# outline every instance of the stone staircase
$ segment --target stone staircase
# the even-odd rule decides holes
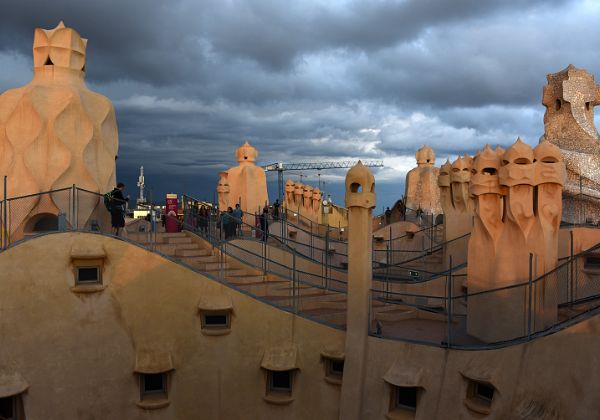
[[[283,309],[294,312],[313,320],[344,329],[346,325],[347,297],[345,293],[341,293],[302,283],[293,284],[291,279],[264,273],[259,269],[243,263],[228,255],[220,255],[219,250],[194,234],[185,231],[174,233],[157,232],[154,246],[155,250],[179,261],[187,266],[251,295],[258,299]],[[417,311],[409,306],[385,303],[375,300],[372,303],[372,332],[383,325],[384,333],[390,329],[401,328],[407,322],[414,322]],[[137,241],[146,247],[150,245],[149,234],[145,232],[129,233],[129,239]]]
[[[346,294],[325,290],[319,287],[296,283],[295,287],[290,279],[285,278],[265,273],[261,270],[243,263],[228,255],[221,255],[218,249],[212,247],[209,243],[194,235],[185,231],[174,233],[157,232],[154,247],[156,251],[176,259],[188,266],[211,277],[219,279],[236,289],[241,290],[259,299],[270,303],[280,308],[292,311],[297,307],[297,311],[303,315],[312,318],[341,327],[345,327],[346,317]],[[134,240],[148,247],[151,240],[146,232],[136,232],[129,234],[129,239]]]

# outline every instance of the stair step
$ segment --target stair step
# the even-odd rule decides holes
[[[210,254],[205,256],[177,257],[184,263],[192,265],[202,263],[210,263],[219,262],[219,256],[215,255],[210,255]]]
[[[239,276],[243,276],[245,270],[241,269],[237,269],[233,268],[227,269],[224,268],[222,272],[223,272],[223,276],[226,280],[227,282],[227,278],[230,278]],[[215,269],[217,270],[202,270],[214,276],[218,276],[222,273],[220,269]]]
[[[323,290],[318,289],[313,291],[308,291],[297,293],[295,294],[299,299],[306,300],[318,300],[331,296]],[[283,289],[279,288],[277,289],[271,289],[269,294],[263,297],[268,300],[275,300],[286,299],[293,295],[293,292],[291,288]]]
[[[178,257],[197,257],[210,255],[210,251],[205,249],[201,249],[196,247],[196,249],[176,249],[175,254]]]
[[[226,270],[227,270],[232,268],[228,262],[222,262],[219,261],[215,262],[210,262],[198,263],[194,265],[203,271],[220,271],[221,269]]]
[[[252,284],[250,283],[239,283],[234,280],[236,279],[240,279],[245,277],[244,269],[240,268],[231,268],[223,270],[223,276],[227,282],[233,284],[237,285]],[[215,275],[220,274],[220,270],[208,270],[205,272],[210,273],[214,276]]]
[[[198,246],[195,244],[176,244],[162,243],[158,243],[153,246],[155,250],[169,256],[176,256],[176,251],[186,249],[198,249]],[[151,247],[151,243],[142,243],[147,247]]]
[[[188,237],[187,236],[185,232],[175,232],[171,233],[161,232],[162,233],[157,233],[157,237],[166,238],[184,237]]]
[[[186,237],[168,237],[166,242],[169,244],[192,244],[192,240],[190,237],[184,236]]]
[[[262,275],[252,275],[232,276],[226,275],[225,280],[229,283],[235,285],[243,285],[248,284],[253,285],[267,282],[266,276]]]

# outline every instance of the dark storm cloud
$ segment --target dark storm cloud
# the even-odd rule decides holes
[[[476,150],[486,143],[509,145],[519,135],[533,144],[543,132],[541,90],[547,73],[562,69],[571,62],[599,75],[600,59],[595,50],[600,39],[600,7],[589,1],[536,0],[504,0],[304,1],[300,2],[215,0],[141,1],[96,0],[92,2],[71,0],[4,1],[0,23],[0,91],[30,80],[31,48],[34,27],[53,28],[61,19],[89,39],[87,80],[91,87],[115,101],[120,132],[119,175],[131,186],[139,166],[145,164],[148,184],[152,184],[156,195],[186,189],[210,198],[219,172],[234,163],[233,149],[247,138],[260,149],[260,163],[364,158],[385,159],[388,167],[376,172],[384,193],[379,199],[390,204],[402,193],[404,173],[414,164],[413,152],[425,142],[434,147],[440,160]],[[341,192],[342,171],[322,175],[331,184],[330,191]]]
[[[334,48],[347,48],[370,51],[413,40],[430,27],[462,21],[515,9],[524,12],[540,6],[552,7],[566,2],[562,0],[519,0],[515,1],[497,0],[480,1],[476,0],[408,0],[404,1],[373,1],[323,2],[307,9],[304,2],[293,3],[276,1],[252,2],[237,1],[227,2],[225,7],[216,7],[217,13],[205,21],[214,37],[214,44],[218,50],[237,56],[245,56],[276,69],[290,66],[297,55],[303,52]]]

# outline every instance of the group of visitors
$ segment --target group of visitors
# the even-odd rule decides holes
[[[125,205],[129,200],[129,196],[125,197],[123,193],[125,186],[123,183],[119,182],[115,188],[109,193],[105,194],[105,204],[111,215],[111,220],[114,234],[118,236],[125,225]],[[208,235],[210,224],[211,216],[216,216],[212,208],[195,201],[190,206],[190,210],[185,215],[183,220],[179,220],[179,224],[180,228],[186,225],[193,230],[197,230]],[[241,236],[243,232],[243,220],[244,214],[239,203],[234,208],[228,207],[226,211],[222,212],[218,221],[218,227],[220,228],[225,239],[230,239],[237,236]],[[269,220],[269,215],[274,220],[279,220],[280,214],[280,205],[279,200],[276,200],[271,210],[268,205],[264,206],[261,213],[256,218],[256,236],[265,242],[268,238]],[[162,214],[161,219],[164,227],[167,216]]]
[[[234,210],[230,205],[225,212],[221,216],[221,224],[225,239],[229,239],[233,237],[241,235],[242,231],[242,223],[244,214],[241,208],[239,203],[237,203]]]
[[[193,230],[199,231],[203,233],[208,233],[209,222],[211,213],[211,211],[209,207],[205,205],[201,205],[196,201],[194,201],[191,206],[191,208],[188,216],[186,222]]]
[[[406,212],[405,197],[403,196],[396,204],[394,212],[388,206],[386,209],[382,218],[385,224],[388,225],[395,221],[406,221]],[[422,209],[421,214],[422,216]]]

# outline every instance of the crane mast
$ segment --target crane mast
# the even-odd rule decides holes
[[[267,172],[277,172],[278,176],[278,198],[281,203],[284,193],[283,172],[288,171],[298,171],[315,170],[319,171],[319,188],[321,187],[320,182],[320,170],[341,169],[350,168],[356,164],[357,160],[347,160],[345,161],[334,161],[312,162],[288,163],[278,162],[263,166],[261,167]],[[383,160],[362,160],[363,165],[369,167],[383,167]]]

